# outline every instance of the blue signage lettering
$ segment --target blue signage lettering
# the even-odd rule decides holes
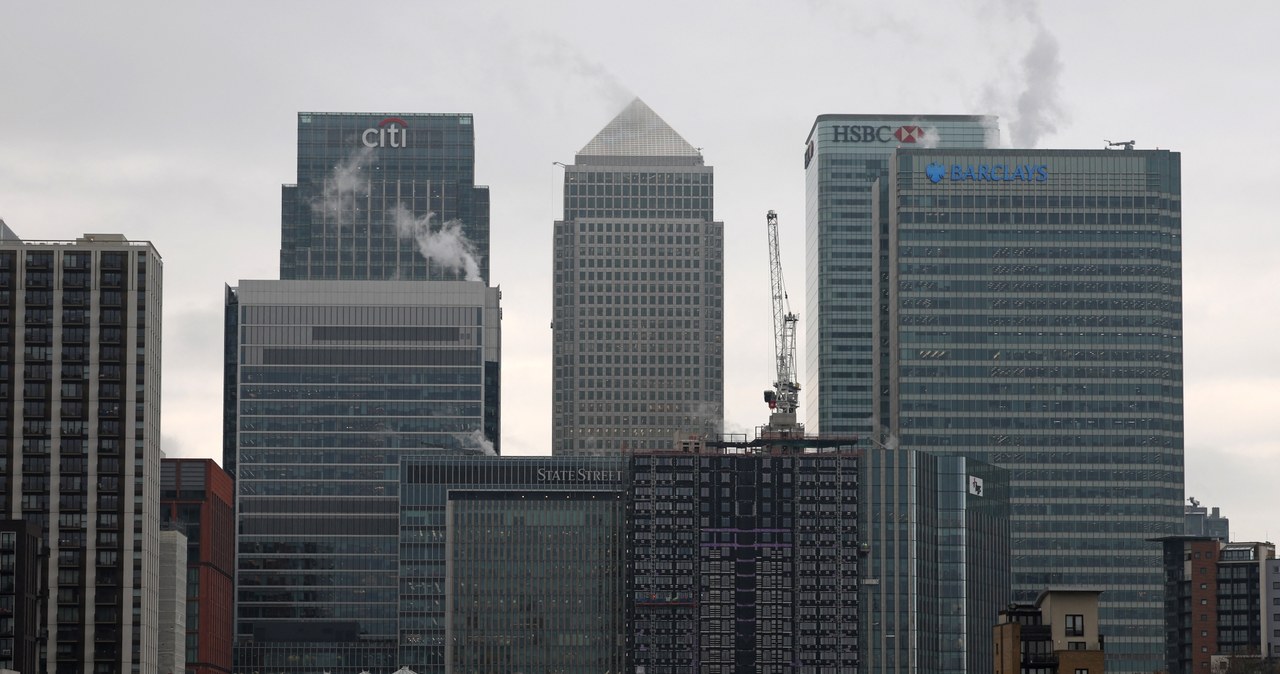
[[[936,163],[931,163],[925,166],[925,174],[932,183],[939,183],[946,179],[952,182],[1047,182],[1049,175],[1048,165],[1016,164],[988,164],[966,165],[955,164],[948,166]]]

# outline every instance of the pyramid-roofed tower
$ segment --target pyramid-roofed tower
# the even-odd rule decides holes
[[[701,152],[689,143],[639,98],[635,98],[578,153],[578,157],[685,157],[701,159]]]

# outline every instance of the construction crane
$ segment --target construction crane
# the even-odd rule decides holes
[[[786,428],[793,429],[797,428],[796,415],[800,386],[796,380],[796,332],[798,317],[790,309],[783,276],[780,253],[777,214],[771,209],[767,215],[768,242],[769,248],[775,359],[776,363],[776,379],[771,390],[764,391],[764,399],[771,411],[770,427],[779,430]]]

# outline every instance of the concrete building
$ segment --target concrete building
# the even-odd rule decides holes
[[[346,113],[304,112],[298,114],[297,184],[282,186],[281,280],[323,279],[364,280],[472,280],[489,281],[489,188],[475,185],[474,125],[471,114]],[[425,248],[450,243],[450,252],[432,257],[422,254]]]
[[[905,448],[970,457],[1009,469],[1014,601],[1029,602],[1042,587],[1066,585],[1103,589],[1101,612],[1109,670],[1148,673],[1164,665],[1163,580],[1159,548],[1147,539],[1183,532],[1183,459],[1180,156],[1167,151],[899,149],[890,159],[888,232],[889,276],[890,429]]]
[[[1106,671],[1103,634],[1099,629],[1098,601],[1100,592],[1095,590],[1064,588],[1051,588],[1042,592],[1033,604],[1012,604],[1000,613],[1000,621],[994,628],[995,674],[1102,674]]]
[[[234,620],[235,529],[232,479],[211,459],[173,459],[165,458],[162,462],[161,487],[162,522],[183,532],[187,542],[183,589],[186,604],[185,669],[188,674],[230,674],[232,667],[232,639]]]
[[[1274,586],[1280,579],[1272,574],[1277,567],[1274,544],[1259,542],[1226,542],[1208,536],[1172,536],[1158,539],[1162,545],[1166,586],[1165,596],[1166,670],[1171,674],[1203,674],[1214,671],[1215,658],[1271,656],[1280,614],[1280,591]]]
[[[186,672],[186,652],[187,538],[181,531],[166,526],[160,531],[158,548],[159,560],[159,583],[158,588],[159,614],[157,671],[163,674],[181,674]]]
[[[0,671],[37,672],[41,645],[40,632],[44,628],[40,608],[47,594],[43,565],[41,532],[34,524],[23,520],[0,517]]]
[[[299,644],[323,643],[371,669],[394,663],[397,645],[399,468],[401,456],[452,450],[495,451],[486,441],[497,399],[497,367],[500,357],[499,291],[476,282],[365,281],[243,281],[228,294],[238,330],[235,405],[238,528],[236,670],[278,662],[272,652],[294,652]]]
[[[49,554],[41,559],[47,584],[40,633],[45,640],[45,657],[35,670],[51,674],[96,671],[148,674],[157,670],[157,554],[160,448],[160,365],[162,262],[150,243],[130,241],[117,234],[88,234],[74,241],[0,241],[0,454],[4,516],[36,525]]]
[[[806,305],[801,314],[805,321],[805,387],[808,431],[829,436],[856,435],[886,440],[883,427],[887,424],[887,360],[888,356],[887,249],[883,243],[888,221],[886,197],[889,158],[898,147],[984,148],[999,143],[995,117],[963,115],[890,115],[824,114],[816,118],[807,138],[804,159],[806,187]]]
[[[558,455],[670,449],[678,432],[718,436],[723,416],[723,224],[713,219],[714,184],[712,167],[705,166],[701,151],[688,143],[639,99],[634,100],[564,167],[564,216],[554,224],[553,372],[553,453]]]
[[[852,451],[796,454],[737,454],[726,450],[704,449],[692,452],[638,453],[632,457],[633,476],[629,507],[628,572],[630,576],[626,644],[631,660],[626,671],[666,674],[691,671],[754,672],[858,671],[859,648],[858,601],[858,455]]]
[[[936,455],[905,449],[873,448],[863,449],[860,464],[860,544],[862,673],[924,672],[961,674],[987,671],[992,660],[990,627],[1010,600],[1009,507],[1009,472],[966,457]]]
[[[1223,541],[1230,541],[1230,530],[1229,519],[1221,515],[1219,506],[1210,508],[1201,505],[1193,498],[1189,498],[1190,503],[1184,506],[1185,527],[1184,536],[1202,536],[1214,538]]]

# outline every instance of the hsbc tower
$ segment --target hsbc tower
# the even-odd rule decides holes
[[[876,335],[888,335],[887,251],[875,245],[880,230],[888,227],[887,185],[890,157],[897,148],[981,148],[998,146],[999,135],[995,116],[826,114],[817,117],[807,139],[804,160],[806,179],[806,238],[805,375],[807,430],[828,435],[854,435],[881,440],[887,417],[887,342]]]

